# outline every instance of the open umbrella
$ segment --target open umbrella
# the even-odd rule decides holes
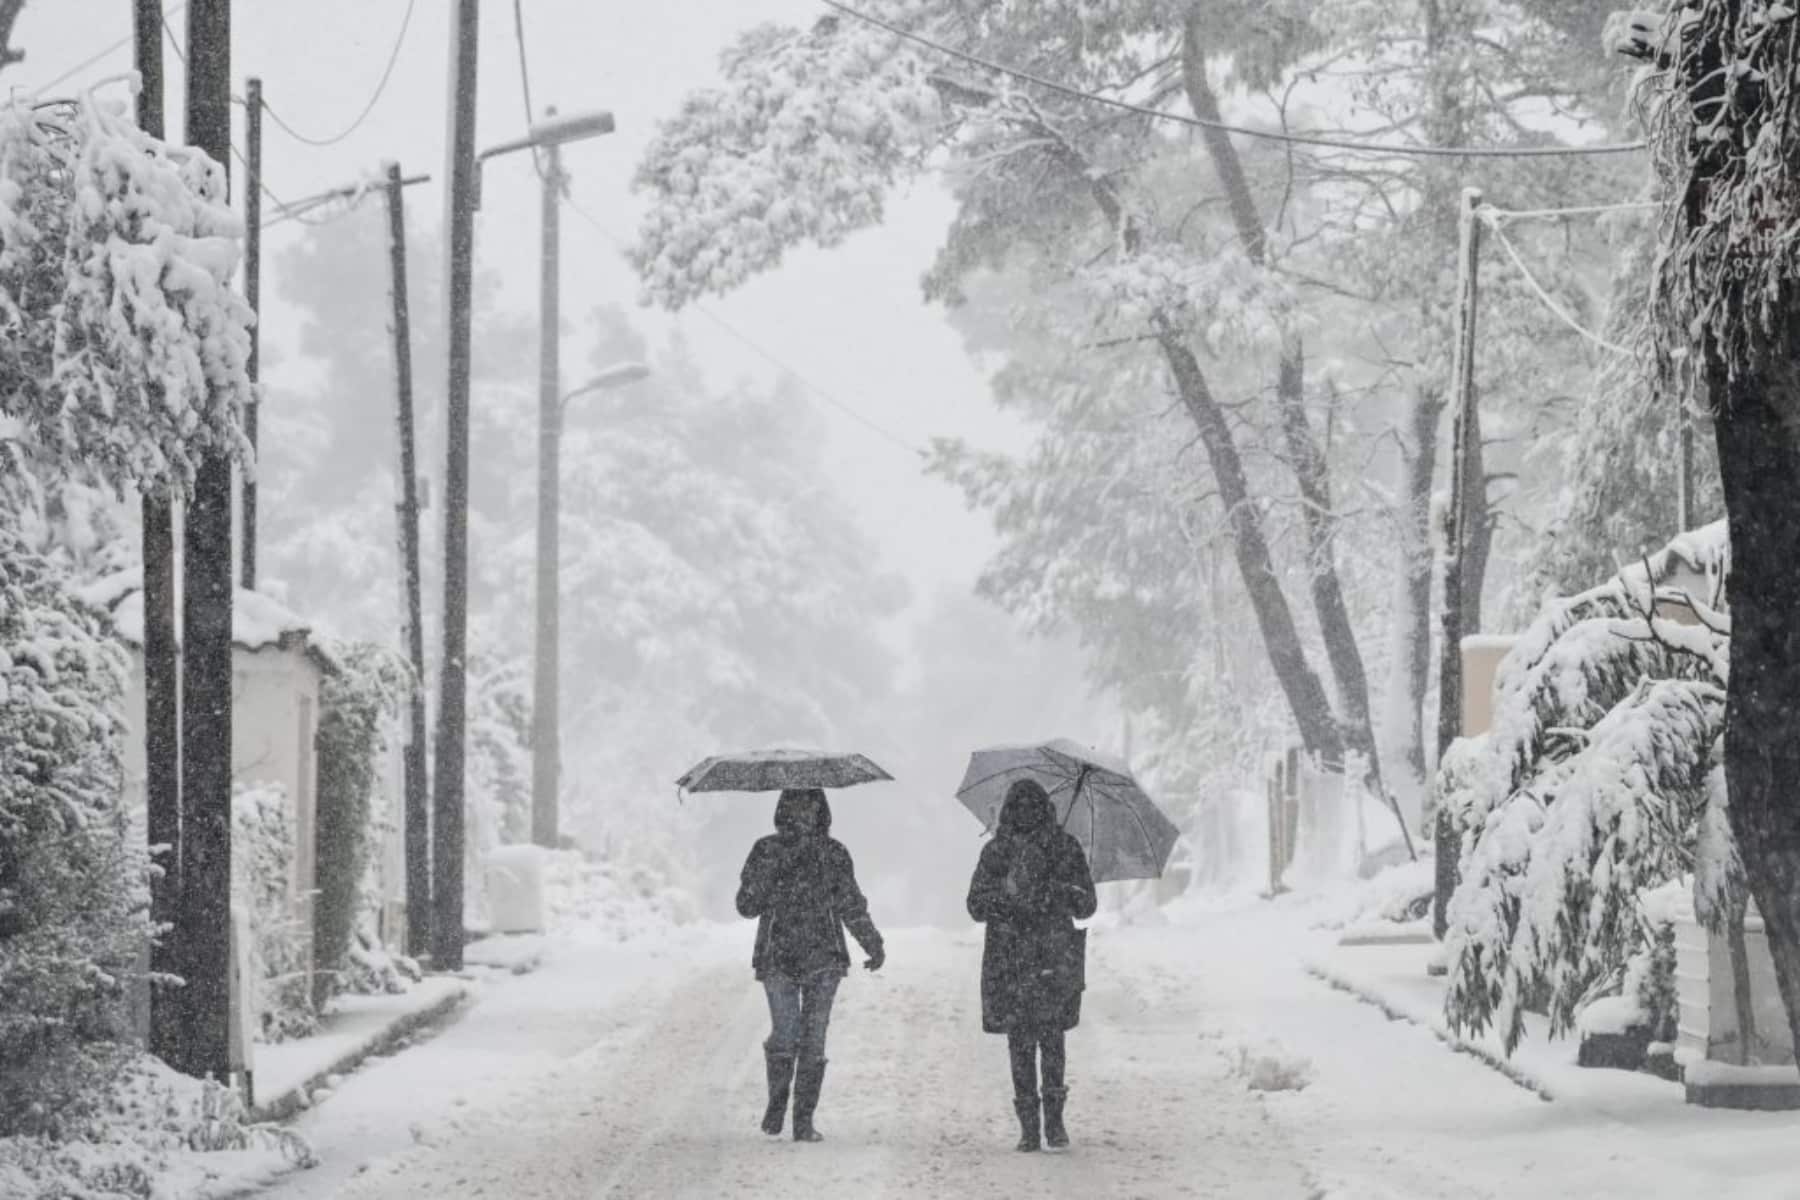
[[[777,748],[708,757],[684,774],[676,783],[681,791],[733,791],[754,792],[806,788],[840,788],[873,781],[892,780],[892,776],[864,755],[849,753],[832,753],[805,749]]]
[[[1095,882],[1159,878],[1179,835],[1178,829],[1153,803],[1122,761],[1065,738],[1045,743],[994,747],[975,751],[956,796],[990,831],[996,826],[1007,791],[1016,780],[1033,779],[1047,790],[1062,827],[1081,841]]]

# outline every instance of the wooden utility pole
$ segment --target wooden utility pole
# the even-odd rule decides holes
[[[476,105],[479,0],[457,0],[452,34],[451,107],[446,224],[448,261],[446,273],[448,334],[446,463],[445,482],[443,647],[440,665],[440,699],[433,800],[433,966],[440,970],[459,970],[463,960],[463,887],[468,538],[469,415]]]
[[[1677,532],[1685,532],[1694,528],[1696,521],[1695,502],[1693,493],[1694,475],[1693,408],[1688,397],[1681,389],[1677,389],[1678,471],[1677,506]]]
[[[257,76],[246,80],[246,153],[248,178],[245,182],[246,253],[244,278],[245,298],[258,321],[251,329],[247,373],[253,389],[259,377],[260,323],[260,286],[262,163],[262,80]],[[245,411],[245,432],[252,456],[251,468],[245,472],[241,494],[241,575],[243,588],[255,589],[257,581],[257,485],[254,472],[259,463],[259,403],[254,391]]]
[[[1452,384],[1453,431],[1441,625],[1438,753],[1439,763],[1461,730],[1462,679],[1461,642],[1468,630],[1464,630],[1464,557],[1470,521],[1468,487],[1473,459],[1476,424],[1474,376],[1478,298],[1479,222],[1476,214],[1483,198],[1479,188],[1463,188],[1459,216],[1458,294]],[[1435,892],[1433,910],[1434,933],[1441,939],[1447,928],[1447,905],[1457,883],[1457,846],[1454,830],[1440,798],[1435,825]]]
[[[178,687],[180,666],[174,601],[176,554],[171,490],[165,487],[144,493],[141,500],[141,538],[145,715],[145,795],[148,844],[168,848],[157,858],[161,871],[150,879],[151,915],[155,925],[173,927],[179,921],[181,888],[181,813]],[[161,0],[133,0],[134,60],[142,82],[135,105],[139,127],[157,139],[165,136]],[[153,986],[150,1001],[149,1050],[173,1066],[182,1062],[181,995]],[[150,969],[158,975],[183,975],[178,934],[174,929],[157,937],[151,948]]]
[[[562,401],[559,353],[560,314],[559,241],[562,176],[559,146],[552,144],[544,150],[541,178],[539,438],[534,681],[532,724],[532,840],[537,846],[555,848],[559,830],[560,721],[559,706],[560,452]],[[556,109],[550,108],[545,117],[554,117]]]
[[[404,758],[404,838],[408,952],[418,957],[430,953],[431,900],[425,675],[423,642],[420,517],[417,474],[402,174],[397,163],[386,165],[386,193],[389,241],[393,352],[395,368],[401,492],[398,514],[403,583],[404,636],[413,677],[409,708],[408,738]]]
[[[225,451],[210,448],[200,462],[185,517],[181,721],[182,773],[181,906],[180,938],[184,946],[185,1073],[225,1080],[229,1077],[230,976],[233,533],[232,526],[233,466]],[[192,0],[187,12],[186,140],[225,167],[231,154],[230,0]]]

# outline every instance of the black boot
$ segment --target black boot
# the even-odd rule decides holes
[[[1042,1098],[1043,1126],[1045,1144],[1054,1149],[1066,1148],[1070,1143],[1063,1119],[1067,1088],[1044,1086]]]
[[[1032,1152],[1040,1149],[1037,1036],[1025,1031],[1011,1031],[1008,1035],[1009,1062],[1015,1097],[1014,1104],[1021,1128],[1021,1137],[1016,1149],[1022,1152]]]
[[[797,1064],[795,1073],[793,1103],[793,1140],[800,1142],[818,1142],[824,1140],[813,1126],[813,1117],[819,1098],[827,1059],[808,1060],[802,1059]]]
[[[771,1135],[779,1135],[782,1131],[795,1069],[795,1056],[791,1053],[777,1051],[764,1044],[767,1073],[768,1102],[761,1124],[762,1132]]]
[[[1066,1061],[1066,1047],[1064,1033],[1053,1030],[1042,1033],[1039,1038],[1042,1076],[1042,1100],[1044,1139],[1049,1148],[1059,1149],[1067,1147],[1069,1139],[1063,1123],[1063,1115],[1067,1089],[1064,1085]]]
[[[1019,1152],[1034,1152],[1040,1150],[1039,1097],[1035,1094],[1015,1096],[1015,1108],[1021,1128],[1021,1136],[1016,1148]]]

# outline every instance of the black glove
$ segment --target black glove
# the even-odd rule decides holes
[[[865,968],[872,972],[879,971],[885,961],[885,952],[883,947],[878,945],[869,954],[864,963]]]

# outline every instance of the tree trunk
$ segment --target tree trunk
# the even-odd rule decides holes
[[[1343,762],[1345,737],[1321,682],[1311,666],[1263,531],[1261,512],[1250,496],[1242,459],[1225,414],[1212,394],[1197,360],[1173,322],[1160,312],[1152,316],[1153,329],[1184,405],[1196,425],[1207,452],[1231,530],[1234,551],[1267,654],[1307,751],[1327,762]],[[1140,240],[1138,227],[1111,184],[1059,130],[1037,118],[1021,123],[1048,146],[1048,154],[1087,187],[1126,256],[1136,253]]]
[[[1273,562],[1259,512],[1250,497],[1241,458],[1222,409],[1218,405],[1191,350],[1173,330],[1159,330],[1159,341],[1183,402],[1200,433],[1227,514],[1238,565],[1271,663],[1298,727],[1305,748],[1326,762],[1343,762],[1344,738],[1320,679],[1311,666]]]
[[[1795,1044],[1800,1044],[1800,791],[1800,739],[1795,738],[1795,716],[1800,713],[1800,620],[1796,620],[1793,565],[1800,560],[1800,448],[1790,414],[1800,411],[1800,377],[1789,346],[1742,370],[1736,381],[1727,382],[1725,368],[1708,346],[1708,389],[1716,404],[1715,433],[1727,511],[1731,553],[1729,604],[1732,627],[1732,661],[1728,684],[1724,752],[1731,828],[1740,848],[1749,888],[1763,919],[1776,976]]]
[[[1435,472],[1437,430],[1446,402],[1441,383],[1421,382],[1410,394],[1405,426],[1400,435],[1403,477],[1398,555],[1400,562],[1392,630],[1393,651],[1380,730],[1388,781],[1413,821],[1421,821],[1430,784],[1423,729],[1423,701],[1429,685],[1431,639],[1431,602],[1434,560],[1430,512]]]
[[[1275,392],[1285,450],[1300,491],[1307,542],[1309,587],[1327,658],[1336,683],[1346,745],[1364,758],[1366,785],[1393,808],[1411,854],[1411,835],[1382,779],[1381,761],[1371,718],[1368,679],[1336,566],[1329,462],[1314,436],[1305,402],[1305,357],[1303,339],[1291,332],[1283,339]],[[1226,195],[1227,206],[1247,257],[1257,265],[1267,267],[1267,235],[1231,136],[1218,128],[1205,128],[1202,137]],[[1184,86],[1192,112],[1203,120],[1218,122],[1221,111],[1206,74],[1201,10],[1194,5],[1186,16],[1182,49]]]

